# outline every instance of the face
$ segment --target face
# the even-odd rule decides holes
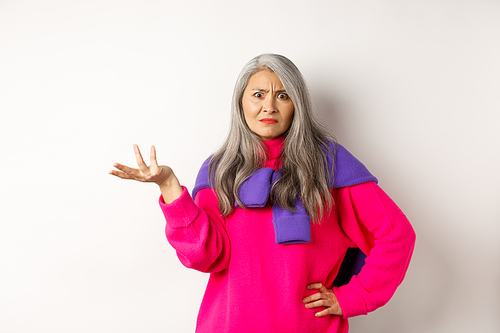
[[[274,72],[267,70],[262,70],[252,75],[249,80],[242,97],[242,104],[246,122],[250,129],[255,133],[263,140],[267,141],[277,138],[288,130],[292,121],[294,109],[293,103],[284,88],[281,82]]]

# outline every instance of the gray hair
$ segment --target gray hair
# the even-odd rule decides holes
[[[325,212],[333,208],[333,199],[328,188],[328,183],[333,183],[333,168],[328,170],[327,155],[331,154],[332,162],[334,153],[328,146],[328,141],[335,143],[334,137],[316,121],[313,115],[310,96],[305,82],[298,68],[285,56],[274,54],[263,54],[254,58],[244,66],[236,82],[232,98],[230,131],[226,140],[219,150],[213,155],[209,165],[209,173],[218,197],[221,214],[227,217],[232,211],[236,203],[245,208],[238,195],[241,184],[265,164],[266,148],[257,134],[251,131],[245,120],[242,104],[242,97],[251,75],[263,70],[270,70],[276,74],[294,105],[293,119],[289,129],[283,134],[285,137],[283,149],[280,156],[282,163],[280,179],[273,184],[271,192],[271,200],[283,208],[294,211],[296,199],[299,195],[306,210],[314,222],[318,222]]]

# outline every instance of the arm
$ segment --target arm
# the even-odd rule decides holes
[[[167,222],[166,227],[166,235],[169,242],[175,249],[180,260],[184,266],[204,272],[217,272],[227,268],[229,262],[230,250],[230,241],[225,229],[225,220],[221,215],[219,210],[217,198],[213,189],[202,189],[196,195],[194,202],[185,187],[182,192],[179,198],[167,205],[160,196],[160,206],[163,212]]]
[[[402,212],[380,187],[373,182],[368,182],[361,184],[338,189],[336,196],[336,204],[338,208],[341,226],[349,238],[350,246],[358,247],[368,256],[363,267],[358,275],[352,277],[351,281],[343,286],[333,288],[345,318],[368,313],[387,303],[405,276],[413,250],[415,241],[415,233],[406,217]]]
[[[194,202],[185,188],[181,186],[177,178],[170,167],[164,165],[159,166],[156,160],[156,154],[155,147],[151,145],[150,166],[145,165],[137,144],[133,146],[138,166],[138,170],[115,162],[114,166],[120,171],[113,170],[109,171],[110,174],[123,179],[128,179],[143,182],[152,182],[158,184],[162,194],[160,198],[160,205],[167,221],[166,234],[169,241],[176,250],[181,261],[186,267],[195,269],[205,272],[216,272],[227,268],[230,250],[229,239],[225,231],[224,220],[219,211],[217,198],[214,192],[209,189],[199,191]]]

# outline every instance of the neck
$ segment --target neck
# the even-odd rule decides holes
[[[284,135],[269,141],[263,141],[263,142],[267,149],[267,159],[265,164],[265,168],[266,167],[272,168],[276,170],[280,167],[281,167],[281,161],[279,161],[278,160],[279,156],[280,155],[283,148],[284,139]]]

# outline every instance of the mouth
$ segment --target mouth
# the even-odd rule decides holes
[[[261,119],[260,122],[267,124],[273,124],[279,122],[275,119],[271,118],[263,118],[265,119]]]

